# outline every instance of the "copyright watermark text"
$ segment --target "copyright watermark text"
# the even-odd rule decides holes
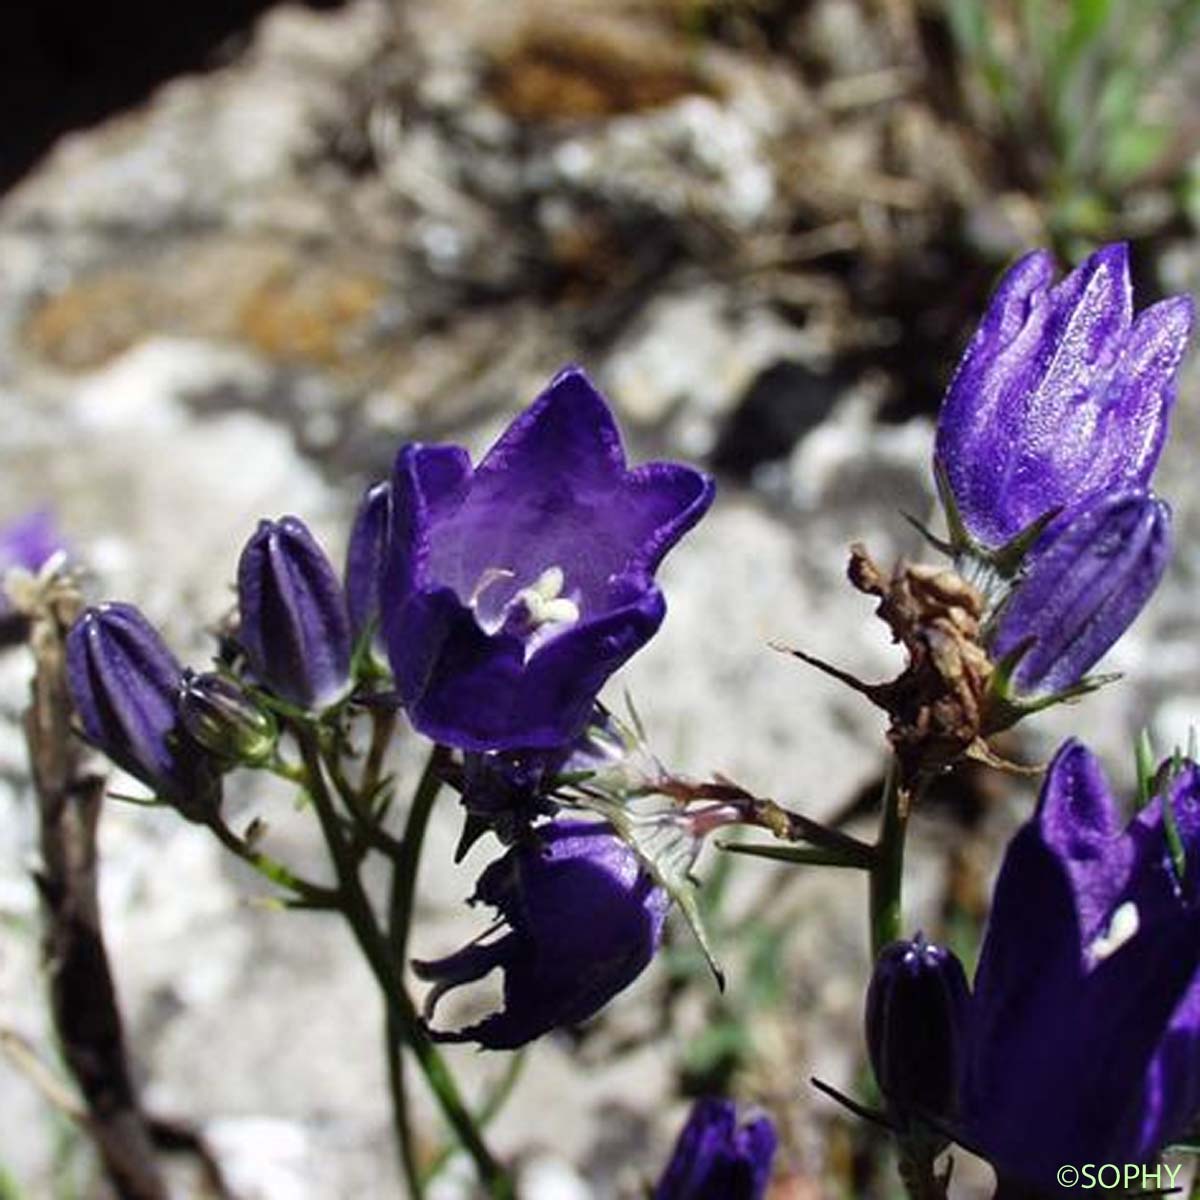
[[[1057,1183],[1064,1188],[1086,1190],[1095,1189],[1108,1190],[1120,1188],[1128,1195],[1170,1195],[1182,1192],[1182,1187],[1175,1184],[1181,1166],[1148,1166],[1144,1164],[1063,1164],[1056,1172]]]

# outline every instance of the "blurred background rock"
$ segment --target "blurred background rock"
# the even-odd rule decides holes
[[[664,631],[624,674],[661,757],[688,773],[720,771],[817,816],[869,823],[881,765],[881,722],[853,696],[766,647],[788,640],[873,678],[896,665],[869,604],[844,585],[846,545],[862,536],[881,559],[919,551],[899,513],[928,511],[931,422],[947,377],[1003,263],[1039,243],[1074,259],[1099,240],[1133,238],[1139,304],[1196,287],[1200,185],[1194,0],[508,0],[358,0],[304,7],[243,0],[22,3],[0,16],[0,519],[49,504],[94,577],[94,595],[136,600],[195,664],[229,602],[235,558],[259,515],[301,514],[340,555],[352,506],[405,438],[456,439],[478,452],[564,361],[582,361],[619,408],[634,455],[689,457],[717,471],[722,499],[662,572],[672,608]],[[522,1163],[528,1197],[630,1196],[659,1170],[690,1095],[723,1089],[771,1108],[785,1134],[776,1200],[896,1194],[882,1143],[811,1090],[809,1075],[864,1092],[860,1020],[867,950],[861,883],[709,855],[707,900],[731,986],[717,997],[684,930],[645,977],[585,1031],[535,1045],[491,1136]],[[256,906],[257,885],[176,817],[113,803],[103,826],[105,918],[147,1104],[202,1130],[240,1200],[363,1200],[397,1195],[374,992],[334,923]],[[1108,661],[1126,680],[1011,742],[1012,756],[1041,761],[1068,729],[1085,735],[1128,782],[1133,734],[1145,724],[1169,748],[1200,713],[1198,567],[1200,397],[1189,373],[1158,485],[1176,508],[1179,555],[1153,606]],[[1002,839],[1029,809],[1029,784],[967,771],[945,782],[917,824],[909,896],[912,925],[972,951]],[[0,664],[0,1023],[54,1063],[39,978],[36,898],[29,876],[34,821],[17,725],[28,665],[11,653]],[[0,1058],[0,1195],[62,1198],[103,1196],[87,1146],[20,1073]],[[429,958],[453,947],[475,920],[462,905],[487,851],[451,868],[457,806],[445,800],[425,859],[414,951]],[[270,793],[245,794],[232,811],[266,813],[274,846],[318,872],[320,847],[307,818]],[[459,1051],[453,1062],[477,1093],[505,1074],[504,1059]],[[466,1172],[451,1164],[434,1194],[469,1195]],[[985,1195],[986,1173],[962,1162],[961,1196]],[[442,1133],[428,1105],[420,1129],[431,1154]],[[411,773],[416,751],[401,738],[396,769]],[[178,1194],[205,1194],[183,1162]]]

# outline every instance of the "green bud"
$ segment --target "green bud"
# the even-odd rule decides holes
[[[215,673],[197,674],[189,671],[185,674],[180,690],[179,711],[182,724],[193,739],[213,754],[230,762],[253,767],[262,766],[272,758],[278,739],[278,728],[271,714],[257,706],[245,691],[226,677]]]

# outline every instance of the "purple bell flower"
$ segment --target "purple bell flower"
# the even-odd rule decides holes
[[[438,961],[413,963],[419,977],[435,983],[426,1007],[430,1016],[443,994],[500,968],[504,974],[504,1008],[474,1025],[456,1032],[433,1031],[436,1040],[451,1042],[473,1041],[488,1049],[516,1049],[554,1028],[585,1022],[640,974],[658,949],[669,900],[632,851],[606,824],[561,820],[542,827],[483,871],[471,903],[485,903],[498,911],[509,928],[491,941],[476,941]]]
[[[865,1022],[869,1056],[877,1082],[897,1123],[906,1125],[914,1118],[931,1117],[943,1122],[954,1115],[970,1002],[969,990],[961,961],[948,949],[929,942],[919,933],[914,940],[895,942],[883,949],[876,963],[867,996]]]
[[[254,677],[281,699],[311,712],[327,708],[345,695],[350,679],[351,633],[345,598],[332,565],[305,525],[295,517],[286,516],[278,521],[262,521],[242,552],[238,567],[239,639]]]
[[[441,742],[472,750],[546,748],[564,745],[586,725],[596,695],[608,677],[653,635],[665,615],[665,601],[652,576],[663,556],[704,513],[713,499],[713,481],[690,466],[654,462],[629,471],[612,412],[582,371],[569,368],[513,423],[476,468],[459,447],[408,445],[399,452],[393,478],[393,534],[384,583],[383,629],[398,692],[416,728]]]
[[[178,716],[178,694],[184,677],[181,666],[137,607],[122,603],[110,603],[85,610],[69,631],[66,644],[68,685],[86,737],[113,761],[191,817],[201,820],[219,800],[218,774],[200,747],[187,736]]]
[[[968,532],[987,547],[999,548],[1052,510],[1066,510],[1109,493],[1147,487],[1163,445],[1178,371],[1192,325],[1193,305],[1186,295],[1167,299],[1133,317],[1127,246],[1119,243],[1103,247],[1056,285],[1054,258],[1043,250],[1024,257],[1005,275],[948,388],[938,422],[935,457]]]
[[[1060,749],[1049,770],[1035,815],[1010,842],[1000,873],[972,997],[959,1130],[963,1143],[987,1157],[1005,1179],[1055,1195],[1054,1172],[1062,1163],[1144,1163],[1184,1130],[1200,1105],[1200,768],[1186,762],[1166,788],[1166,799],[1152,801],[1124,827],[1098,761],[1085,747],[1070,741]],[[1171,850],[1172,823],[1184,852],[1182,864]]]
[[[1057,693],[1075,686],[1136,618],[1160,582],[1169,560],[1171,548],[1170,510],[1165,503],[1144,492],[1127,492],[1102,497],[1074,512],[1065,524],[1044,534],[1030,556],[1026,574],[1001,610],[991,651],[997,661],[1026,645],[1012,676],[1019,694]]]
[[[730,1100],[710,1098],[696,1101],[677,1141],[670,1161],[653,1194],[654,1200],[760,1200],[766,1193],[777,1144],[776,1130],[769,1117],[761,1115],[739,1127],[735,1105]]]
[[[383,480],[368,489],[361,500],[351,529],[344,574],[346,599],[353,638],[356,642],[373,626],[375,638],[379,638],[380,586],[390,532],[391,512],[391,484]]]

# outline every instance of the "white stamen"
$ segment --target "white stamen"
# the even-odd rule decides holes
[[[565,624],[572,624],[578,621],[580,614],[578,606],[569,599],[560,597],[544,603],[541,614],[541,623],[548,624],[554,623]]]
[[[519,613],[523,622],[531,633],[549,625],[573,624],[579,620],[580,614],[577,603],[562,595],[565,582],[564,570],[557,566],[551,566],[543,571],[531,586],[518,591],[509,605],[509,613]]]
[[[494,603],[485,606],[480,603],[488,590],[498,583],[514,579],[515,572],[506,568],[488,567],[481,573],[468,601],[485,633],[493,634],[503,628],[525,639],[527,658],[560,628],[578,623],[581,616],[578,602],[562,594],[566,584],[564,571],[560,566],[552,565],[541,572],[530,585],[515,592],[502,607]]]
[[[1095,939],[1090,948],[1090,955],[1095,964],[1107,959],[1131,939],[1138,931],[1140,923],[1138,909],[1132,901],[1127,901],[1116,909],[1112,915],[1106,933]]]
[[[565,578],[562,568],[557,566],[551,566],[546,568],[528,590],[535,592],[545,600],[553,600],[562,594]]]

